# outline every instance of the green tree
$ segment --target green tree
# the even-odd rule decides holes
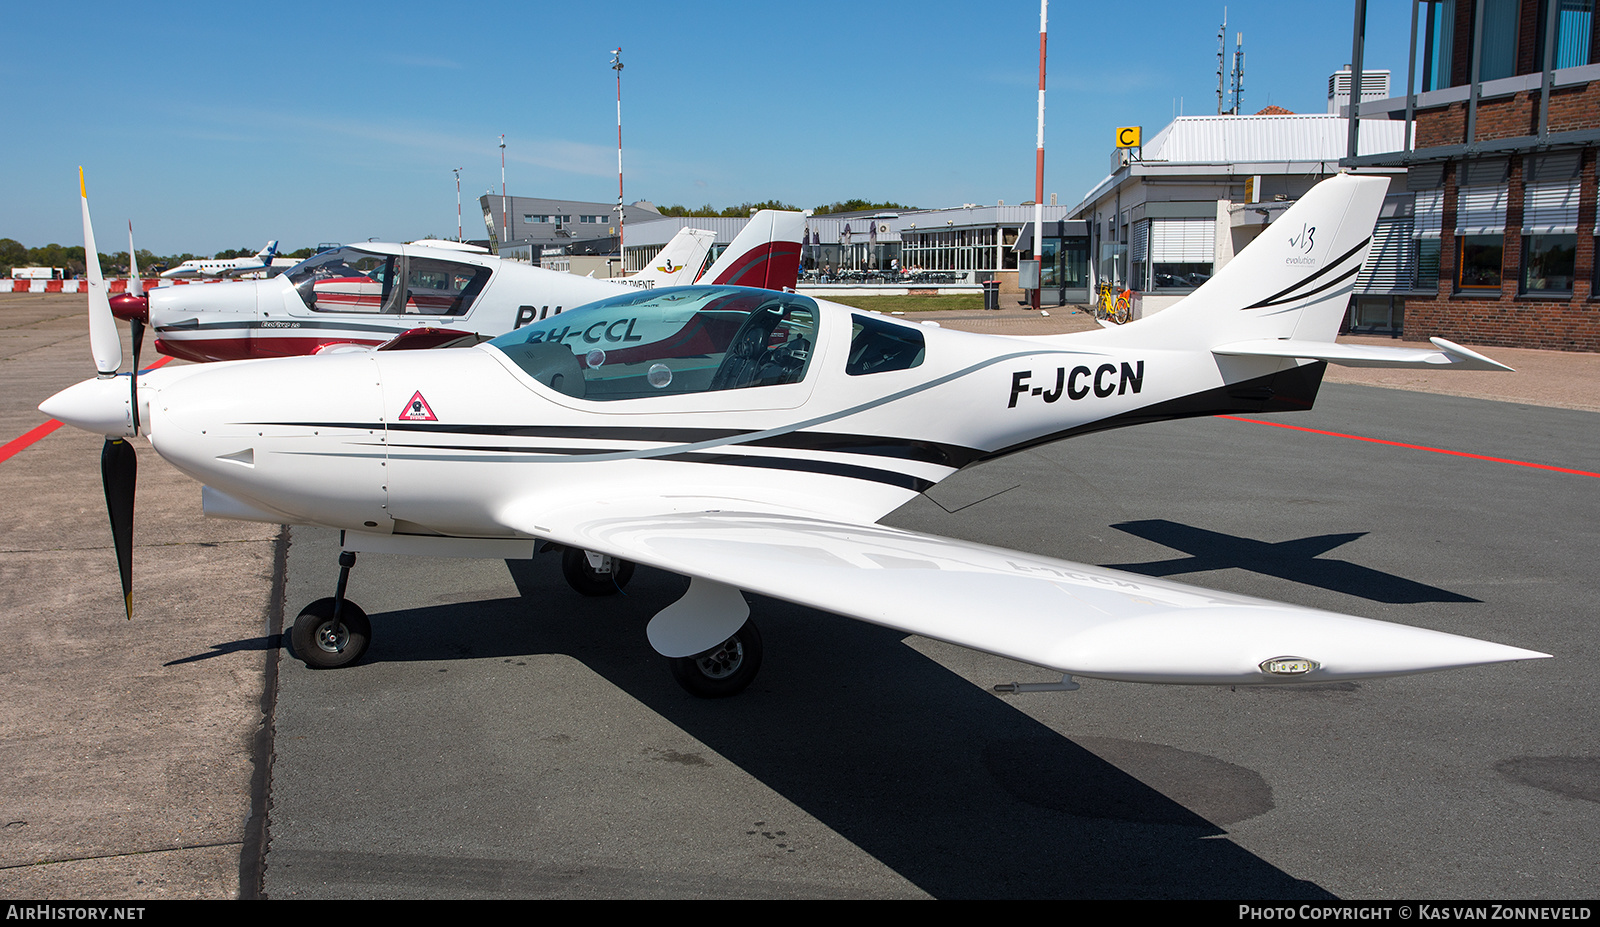
[[[876,203],[861,199],[850,199],[816,207],[812,210],[814,215],[824,215],[855,212],[887,210],[909,210],[917,207],[891,202]]]

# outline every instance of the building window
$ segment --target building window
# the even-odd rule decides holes
[[[1204,284],[1212,275],[1215,252],[1215,220],[1199,218],[1155,219],[1150,221],[1150,242],[1151,288],[1155,291],[1189,290]]]
[[[1503,257],[1503,235],[1471,235],[1458,238],[1460,265],[1459,286],[1465,289],[1498,289],[1501,283],[1501,268]]]
[[[1482,45],[1478,76],[1480,81],[1488,81],[1513,76],[1516,72],[1516,57],[1518,45],[1518,27],[1520,0],[1482,0],[1483,21],[1482,26]]]
[[[1556,42],[1553,67],[1559,69],[1591,64],[1591,34],[1593,23],[1595,0],[1553,0],[1559,4],[1556,29]],[[1550,0],[1540,0],[1538,14],[1539,29],[1536,37],[1534,66],[1543,69],[1545,37],[1544,28]]]
[[[1568,294],[1572,291],[1576,262],[1577,235],[1573,234],[1555,234],[1551,235],[1530,235],[1524,237],[1524,256],[1521,291],[1526,294]]]
[[[1451,86],[1451,74],[1453,62],[1453,44],[1455,24],[1455,0],[1429,0],[1425,26],[1422,89],[1426,91],[1438,90]]]
[[[1416,274],[1414,286],[1417,290],[1434,291],[1438,290],[1441,250],[1441,239],[1436,236],[1415,239],[1416,253]]]

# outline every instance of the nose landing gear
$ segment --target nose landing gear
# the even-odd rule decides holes
[[[335,596],[317,600],[308,605],[295,620],[291,633],[291,643],[294,653],[309,667],[317,669],[332,669],[352,664],[364,656],[371,639],[371,624],[364,611],[344,598],[350,570],[357,558],[354,552],[342,551],[339,558],[340,573]]]

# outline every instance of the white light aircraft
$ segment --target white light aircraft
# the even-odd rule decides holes
[[[249,274],[281,272],[295,265],[297,261],[290,258],[275,258],[278,241],[273,240],[261,251],[252,256],[230,259],[196,259],[187,261],[160,274],[161,278],[237,277]]]
[[[44,413],[107,438],[103,464],[125,594],[131,574],[132,436],[147,435],[156,452],[203,484],[203,510],[214,516],[337,528],[344,538],[336,596],[310,603],[293,624],[293,650],[312,667],[345,666],[366,652],[373,625],[343,591],[358,551],[526,559],[543,543],[564,548],[564,573],[581,593],[615,592],[638,562],[692,577],[686,594],[652,618],[646,636],[685,688],[700,696],[733,695],[751,682],[763,657],[745,590],[1046,667],[1063,678],[1020,689],[1075,689],[1071,676],[1172,684],[1296,684],[1395,675],[1548,656],[1452,634],[1259,600],[1101,568],[880,526],[876,520],[960,468],[1033,446],[1111,427],[1189,416],[1309,409],[1327,364],[1505,369],[1494,361],[1438,338],[1431,349],[1337,345],[1333,338],[1371,239],[1387,180],[1346,174],[1322,182],[1291,208],[1279,231],[1269,230],[1180,305],[1119,328],[1056,336],[996,337],[910,323],[796,294],[714,285],[631,292],[534,322],[484,344],[451,350],[391,351],[166,368],[127,378],[117,376],[121,348],[96,267],[90,290],[91,343],[100,374],[43,402]],[[84,201],[86,253],[96,254]]]
[[[146,323],[155,329],[157,351],[199,362],[366,350],[411,332],[397,347],[416,348],[500,334],[581,305],[639,288],[693,283],[710,249],[712,232],[683,228],[642,273],[619,280],[598,280],[501,259],[475,247],[440,241],[406,244],[366,243],[322,251],[272,279],[201,287],[162,287],[142,296],[123,294],[110,299],[113,314]],[[759,211],[702,277],[703,281],[792,290],[797,278],[803,215],[797,211]]]

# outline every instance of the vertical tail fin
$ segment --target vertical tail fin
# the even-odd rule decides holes
[[[664,287],[690,284],[703,266],[707,255],[715,237],[715,232],[691,228],[682,228],[642,270],[626,280],[635,285],[650,287]]]
[[[701,277],[699,282],[710,284],[728,284],[777,290],[794,288],[798,280],[801,238],[804,230],[804,215],[798,211],[760,210],[751,217],[750,221],[713,265]]]
[[[1125,336],[1144,343],[1175,347],[1215,346],[1243,340],[1278,339],[1333,342],[1369,247],[1388,184],[1387,177],[1339,174],[1316,185],[1199,289],[1172,306],[1152,316],[1103,334],[1116,341]]]
[[[256,259],[266,266],[270,266],[272,261],[275,257],[278,246],[278,240],[271,240],[264,249],[255,255]]]

